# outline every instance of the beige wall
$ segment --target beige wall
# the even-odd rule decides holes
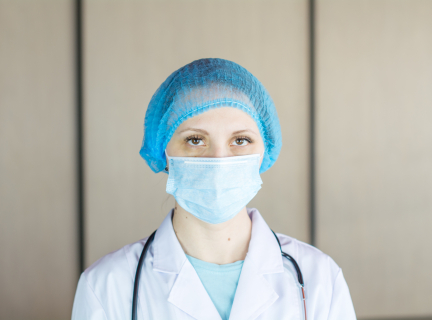
[[[258,77],[272,94],[280,117],[283,132],[284,146],[280,157],[273,169],[263,175],[264,187],[250,205],[258,207],[271,226],[277,231],[286,233],[303,240],[308,240],[307,197],[307,8],[305,1],[112,1],[86,1],[85,37],[86,41],[85,80],[86,86],[85,107],[86,192],[87,251],[86,260],[87,266],[108,252],[146,236],[156,229],[173,204],[165,192],[166,174],[154,174],[139,155],[143,131],[143,121],[147,105],[153,93],[171,72],[196,59],[206,57],[220,57],[238,62]]]
[[[33,1],[0,1],[0,308],[0,319],[16,320],[31,319],[69,319],[78,273],[76,247],[75,161],[74,92],[74,62],[72,1],[37,0]]]
[[[317,0],[317,245],[343,268],[359,318],[425,315],[432,316],[432,249],[432,125],[432,2],[428,0],[363,0],[351,1]],[[284,143],[281,155],[275,166],[263,175],[264,187],[250,205],[259,208],[271,228],[308,242],[308,17],[306,0],[150,1],[85,0],[84,42],[84,110],[86,218],[86,266],[107,253],[146,236],[158,226],[174,202],[165,192],[166,175],[153,173],[139,156],[145,111],[152,94],[170,73],[192,60],[204,57],[219,57],[235,61],[247,68],[261,80],[273,97],[280,117]],[[69,319],[78,274],[77,261],[75,117],[74,46],[73,0],[0,0],[0,319]]]
[[[375,316],[432,315],[432,234],[432,29],[432,1],[393,0],[345,1],[321,0],[317,6],[317,116],[318,148],[317,153],[318,193],[318,246],[333,257],[342,268],[349,284],[356,309],[359,317]]]

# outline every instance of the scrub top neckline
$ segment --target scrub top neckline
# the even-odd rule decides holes
[[[214,272],[230,272],[242,269],[243,264],[245,260],[240,260],[232,263],[219,265],[219,264],[212,263],[201,260],[193,257],[186,254],[186,256],[192,265],[200,268],[203,269]]]

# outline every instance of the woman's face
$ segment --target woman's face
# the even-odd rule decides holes
[[[256,123],[248,114],[241,110],[231,107],[224,107],[214,109],[193,117],[183,122],[177,129],[173,135],[166,148],[166,152],[169,156],[176,157],[227,157],[254,154],[259,154],[262,156],[264,152],[264,143],[260,134]]]

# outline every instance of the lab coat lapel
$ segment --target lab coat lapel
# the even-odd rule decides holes
[[[265,278],[263,274],[278,273],[283,273],[283,263],[278,244],[272,232],[256,209],[247,209],[252,221],[252,232],[248,252],[242,270],[234,300],[230,316],[230,320],[251,320],[256,318],[268,308],[277,300],[279,296]]]
[[[278,296],[269,283],[264,279],[263,275],[258,273],[256,267],[246,258],[243,267],[234,300],[229,320],[245,320],[254,319],[265,310],[269,307],[277,300]]]
[[[167,273],[176,276],[175,280],[168,297],[168,302],[174,305],[192,317],[198,320],[222,320],[217,310],[204,287],[195,270],[187,258],[175,234],[172,224],[172,211],[167,216],[157,231],[153,242],[154,254],[153,270],[159,272]]]
[[[222,320],[217,310],[205,289],[195,270],[188,260],[186,260],[178,276],[174,285],[171,290],[168,301],[196,319],[203,320]]]
[[[275,237],[264,220],[256,209],[247,209],[252,221],[252,229],[248,252],[242,269],[229,320],[251,320],[255,319],[273,304],[279,297],[270,283],[266,280],[264,275],[268,274],[279,273],[283,274],[284,270],[281,253]],[[171,219],[172,213],[169,213],[156,233],[153,245],[154,254],[153,269],[155,271],[172,274],[176,277],[167,300],[185,313],[198,320],[221,320],[220,316],[199,278],[195,270],[187,258],[174,232]]]

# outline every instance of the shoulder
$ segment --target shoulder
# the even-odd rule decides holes
[[[316,279],[321,282],[324,281],[329,283],[327,284],[331,286],[341,271],[340,267],[336,263],[331,257],[317,248],[311,245],[286,235],[277,233],[283,251],[291,255],[296,260],[300,267],[306,281],[309,279]],[[317,275],[321,275],[318,278]]]
[[[88,319],[90,314],[92,319],[119,319],[130,311],[129,305],[132,298],[132,291],[135,272],[139,257],[147,238],[145,238],[106,255],[98,260],[83,272],[80,278],[75,296],[72,317],[73,320],[84,319]]]
[[[148,238],[147,237],[134,243],[129,244],[104,256],[95,262],[83,272],[83,276],[92,290],[97,294],[99,290],[105,290],[111,287],[123,287],[129,283],[133,283],[135,272],[141,252]]]

